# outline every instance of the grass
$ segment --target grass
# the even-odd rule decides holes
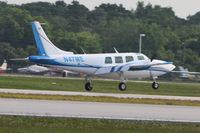
[[[198,123],[175,123],[163,122],[141,121],[136,121],[114,120],[92,119],[86,119],[64,118],[57,118],[37,117],[15,116],[0,116],[0,133],[148,133],[199,133],[200,131],[200,124]]]
[[[118,81],[110,81],[94,80],[93,83],[94,87],[93,92],[111,93],[115,93],[144,94],[164,95],[185,96],[200,96],[200,84],[196,83],[176,83],[172,82],[164,83],[160,83],[160,88],[157,90],[153,90],[151,87],[151,83],[143,82],[128,82],[127,85],[127,90],[123,92],[119,91],[118,88]],[[12,76],[0,76],[0,88],[4,88],[23,89],[44,90],[48,90],[73,91],[80,91],[78,92],[84,91],[84,80],[82,79],[78,79],[58,78],[34,77],[26,77],[18,76],[20,77]]]
[[[59,100],[76,101],[80,101],[97,102],[103,102],[120,103],[126,103],[143,104],[147,104],[172,105],[176,105],[193,106],[200,106],[200,102],[199,101],[181,100],[169,100],[155,99],[151,99],[127,98],[120,98],[108,97],[104,97],[80,96],[70,96],[52,95],[42,95],[24,94],[14,94],[0,93],[0,97],[3,98],[11,98],[28,99],[32,99],[49,100]]]

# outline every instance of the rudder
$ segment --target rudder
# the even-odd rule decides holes
[[[35,22],[32,22],[32,28],[33,32],[37,47],[38,51],[40,56],[49,56],[54,55],[65,54],[63,53],[68,54],[74,54],[71,52],[66,52],[62,50],[61,50],[54,45],[49,39],[45,33],[42,27],[41,28],[41,24],[37,21],[33,21]]]

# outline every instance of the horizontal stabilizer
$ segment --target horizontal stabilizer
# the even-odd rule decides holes
[[[53,60],[54,62],[54,58],[53,58],[46,56],[30,56],[29,59],[29,61],[34,62],[40,64],[48,64],[52,62]]]
[[[28,61],[28,58],[16,58],[12,59],[8,59],[10,60],[13,61]]]

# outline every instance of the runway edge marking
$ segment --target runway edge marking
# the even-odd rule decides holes
[[[105,93],[87,92],[82,92],[64,91],[55,91],[41,90],[37,90],[19,89],[10,89],[0,88],[0,93],[17,94],[33,94],[38,95],[52,95],[69,96],[83,96],[100,97],[105,97],[122,98],[128,98],[145,99],[150,99],[167,100],[171,100],[192,101],[200,101],[200,97],[196,97],[182,96],[177,96],[159,95],[151,95],[133,94],[127,94],[109,93]]]

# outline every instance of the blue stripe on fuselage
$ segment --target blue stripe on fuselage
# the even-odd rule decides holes
[[[114,72],[115,67],[112,67],[110,72]]]
[[[39,64],[51,65],[60,66],[76,67],[80,67],[95,68],[101,68],[101,66],[92,66],[92,65],[77,63],[79,64],[71,64],[63,63],[59,62],[54,59],[51,58],[47,56],[30,56],[29,59],[29,61]]]
[[[146,65],[148,66],[135,67],[130,67],[129,71],[135,71],[142,70],[146,70],[150,68],[150,66]]]
[[[118,68],[117,72],[118,72],[124,67],[122,66]]]

